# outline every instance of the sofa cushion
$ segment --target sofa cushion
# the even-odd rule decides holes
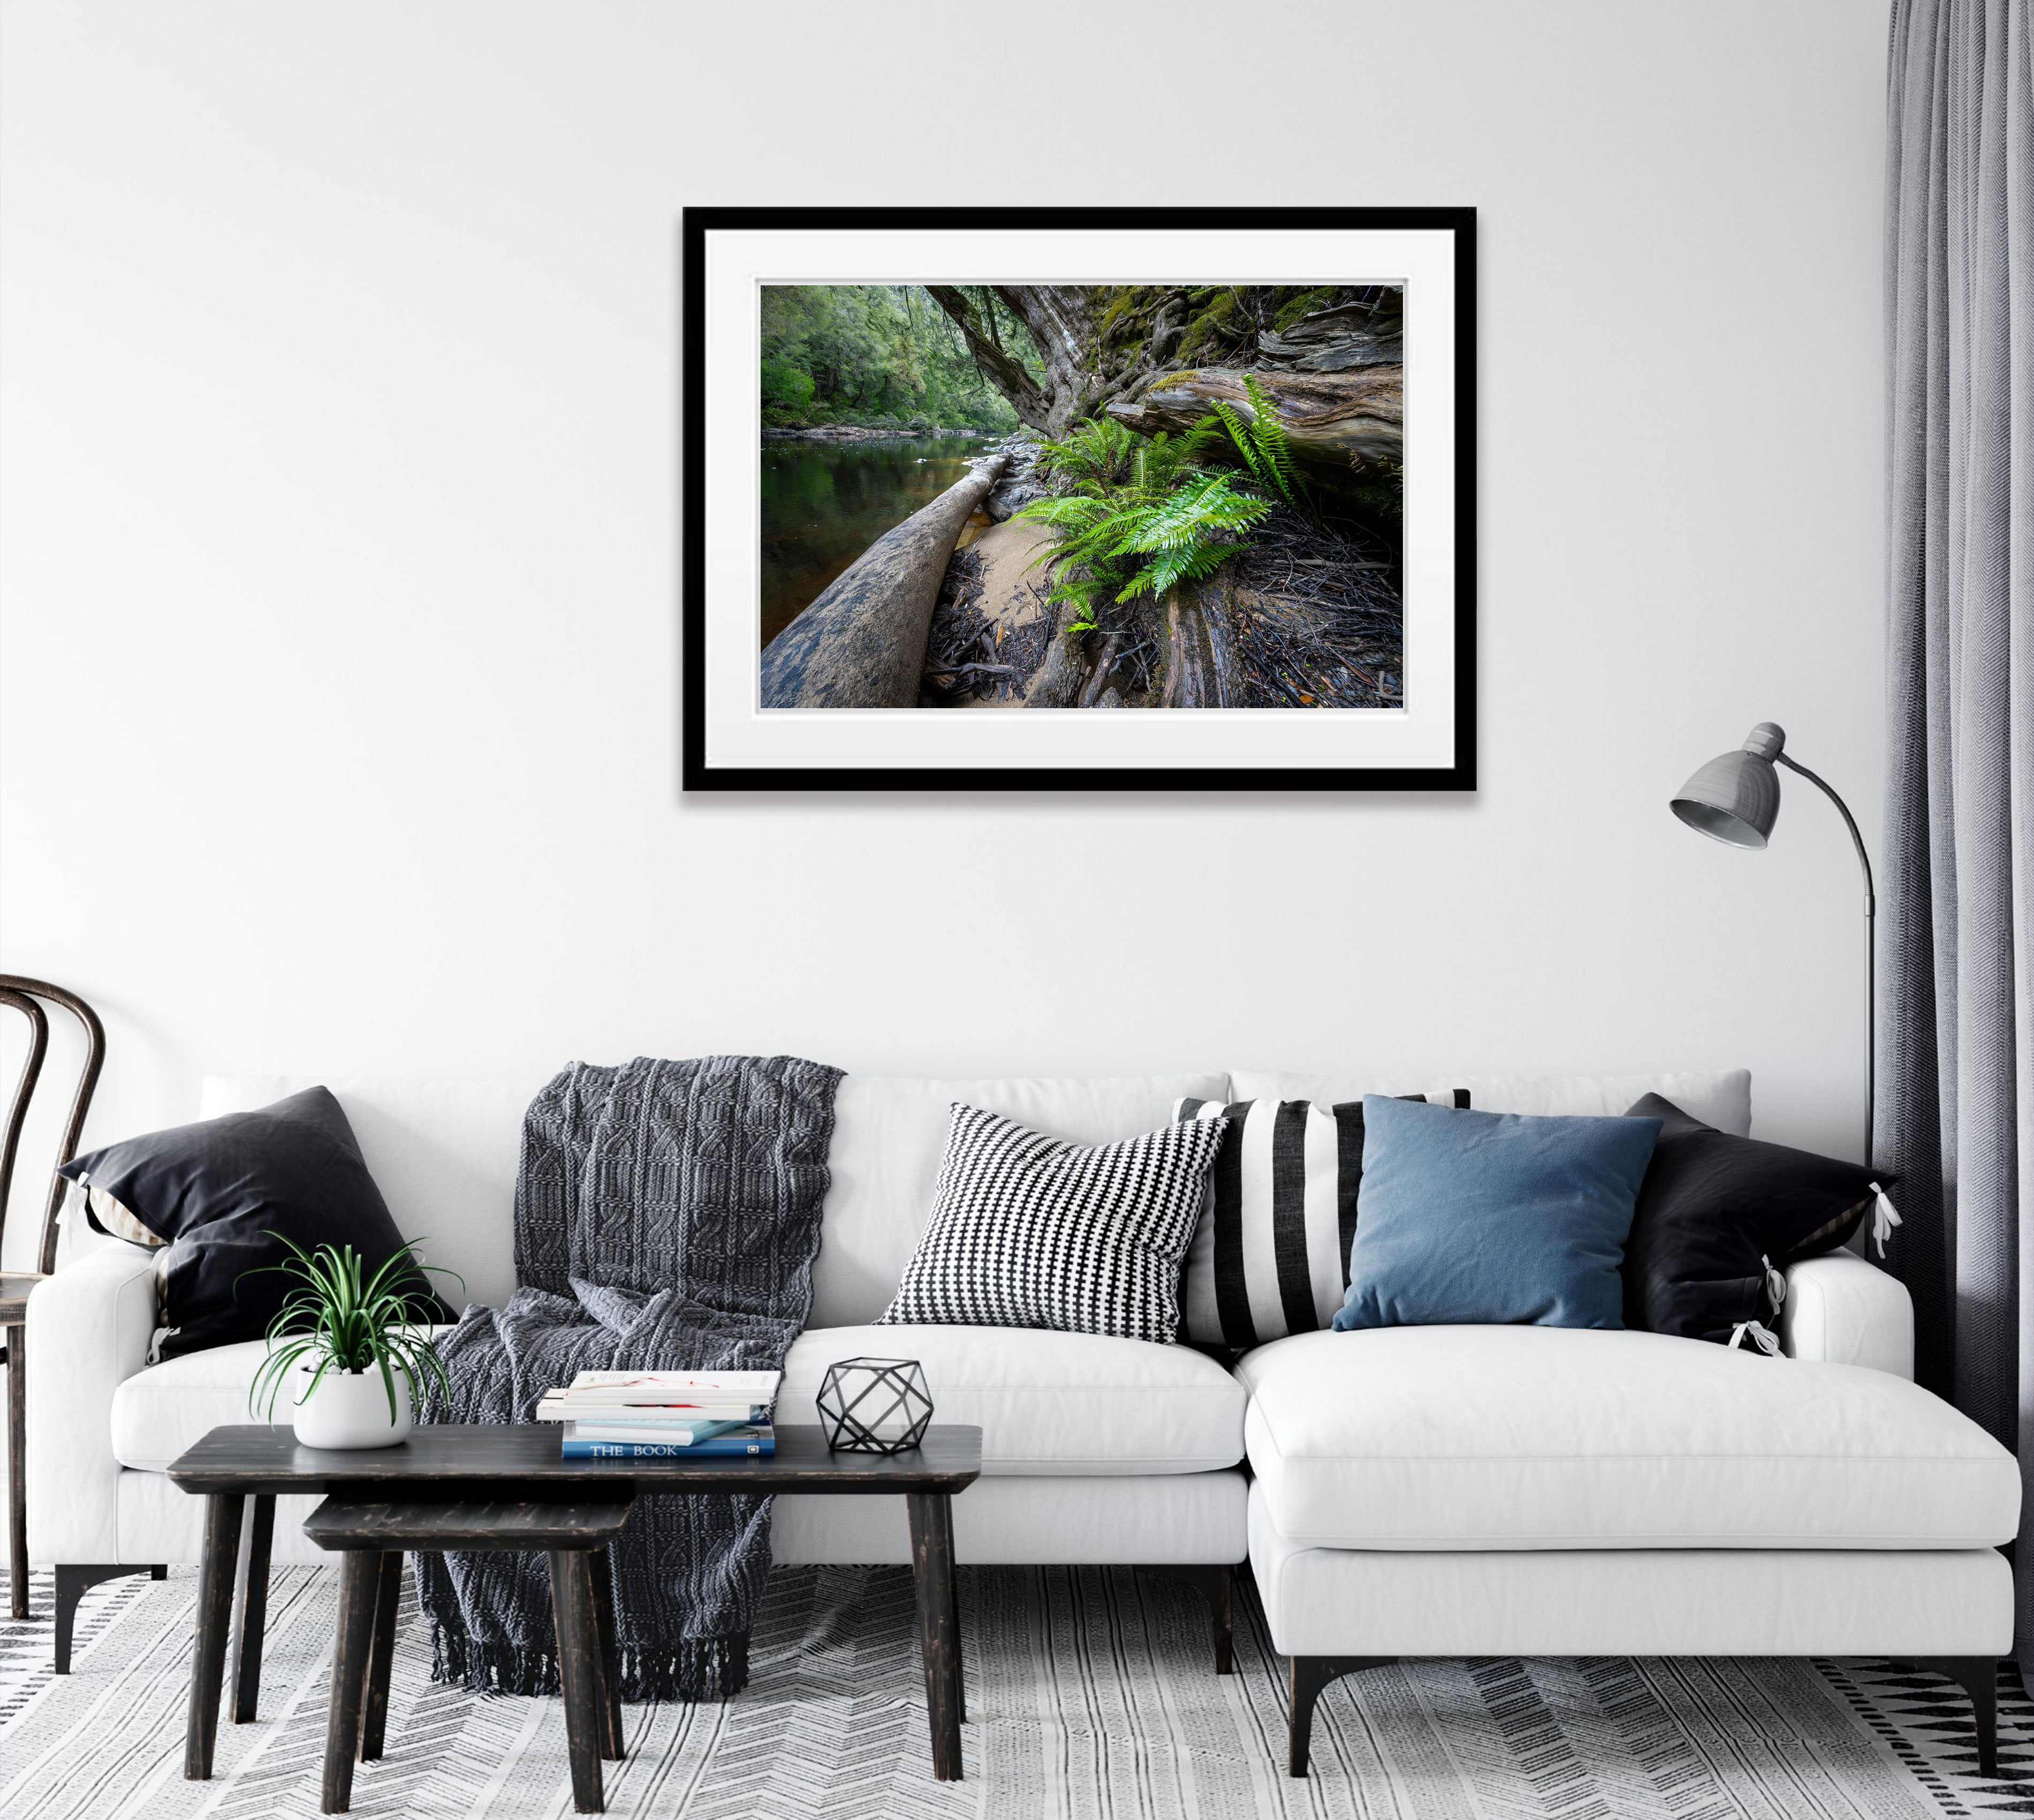
[[[326,1083],[345,1112],[367,1166],[402,1233],[418,1239],[427,1262],[456,1270],[464,1278],[466,1300],[499,1308],[516,1287],[512,1225],[514,1188],[524,1111],[550,1074],[501,1079],[339,1077]],[[302,1076],[207,1076],[200,1116],[208,1118],[262,1105],[310,1084]]]
[[[112,1450],[122,1466],[159,1473],[214,1427],[260,1422],[265,1417],[249,1408],[249,1390],[266,1350],[265,1341],[234,1343],[169,1359],[126,1378],[114,1392],[111,1416]],[[293,1413],[285,1391],[275,1404],[276,1425],[288,1427]],[[426,1330],[433,1334],[449,1332],[448,1326]]]
[[[816,1423],[816,1398],[828,1364],[859,1355],[915,1359],[921,1364],[935,1405],[934,1421],[976,1424],[983,1428],[983,1472],[989,1476],[1150,1475],[1210,1470],[1233,1465],[1242,1458],[1244,1391],[1232,1375],[1209,1357],[1190,1349],[1110,1337],[1019,1328],[874,1325],[807,1330],[789,1350],[776,1412],[779,1424]]]
[[[123,1380],[114,1394],[111,1417],[113,1451],[122,1466],[160,1473],[213,1427],[258,1421],[248,1406],[249,1389],[266,1349],[265,1342],[252,1341],[216,1347],[167,1360]],[[285,1398],[277,1404],[278,1424],[287,1424],[291,1414]]]
[[[1217,1098],[1226,1094],[1226,1077],[1220,1074],[1092,1079],[978,1079],[895,1077],[850,1073],[837,1090],[821,1251],[813,1268],[812,1327],[873,1323],[890,1303],[929,1221],[952,1103],[962,1101],[1071,1143],[1094,1146],[1130,1139],[1168,1124],[1173,1102],[1181,1098]]]
[[[1540,1116],[1456,1109],[1372,1095],[1366,1097],[1364,1165],[1346,1300],[1331,1324],[1337,1331],[1406,1326],[1528,1323],[1556,1327],[1621,1328],[1620,1263],[1640,1184],[1661,1125],[1657,1118]]]
[[[984,1472],[992,1475],[1072,1476],[1188,1473],[1233,1466],[1243,1457],[1244,1388],[1220,1364],[1193,1349],[1109,1338],[1028,1330],[890,1326],[808,1330],[790,1348],[777,1409],[779,1422],[816,1424],[816,1398],[827,1364],[855,1356],[913,1357],[922,1362],[936,1406],[935,1420],[978,1424],[985,1430]],[[124,1380],[113,1396],[112,1450],[123,1466],[159,1473],[214,1426],[252,1422],[246,1393],[265,1349],[254,1342],[215,1349],[154,1365]]]
[[[324,1247],[353,1251],[370,1278],[407,1251],[337,1099],[321,1085],[257,1109],[124,1139],[64,1164],[58,1173],[111,1196],[159,1239],[170,1242],[161,1274],[163,1326],[155,1339],[154,1357],[167,1357],[260,1337],[301,1286],[293,1272],[306,1255]],[[451,1319],[424,1275],[405,1259],[393,1284],[421,1312]]]
[[[1650,1331],[1732,1345],[1744,1325],[1773,1323],[1783,1296],[1785,1266],[1846,1243],[1878,1196],[1898,1177],[1860,1164],[1720,1132],[1657,1094],[1635,1101],[1631,1113],[1659,1118],[1663,1124],[1639,1195],[1623,1262],[1625,1326]]]
[[[1182,1337],[1194,1343],[1244,1350],[1292,1333],[1315,1330],[1330,1326],[1345,1293],[1363,1166],[1364,1120],[1361,1101],[1338,1104],[1269,1100],[1229,1103],[1188,1098],[1176,1103],[1175,1116],[1191,1120],[1224,1120],[1226,1126],[1191,1244],[1180,1298]],[[1465,1090],[1440,1101],[1466,1109],[1469,1097]]]
[[[1863,1367],[1773,1360],[1691,1340],[1632,1331],[1519,1327],[1401,1327],[1296,1336],[1255,1350],[1238,1368],[1252,1399],[1245,1427],[1248,1454],[1280,1534],[1307,1546],[1389,1550],[1642,1548],[1977,1548],[2008,1540],[2016,1533],[2021,1483],[2013,1458],[1968,1418],[1913,1383]]]
[[[1067,1143],[978,1108],[955,1103],[930,1222],[880,1324],[1011,1327],[1111,1335],[1169,1345],[1179,1330],[1178,1284],[1210,1165],[1222,1144],[1222,1120],[1176,1122],[1118,1143],[1089,1146]]]

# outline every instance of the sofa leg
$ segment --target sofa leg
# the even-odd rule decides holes
[[[1912,1666],[1943,1676],[1957,1683],[1968,1694],[1973,1709],[1979,1773],[1985,1777],[1995,1777],[1998,1773],[1997,1747],[1997,1662],[1990,1657],[1972,1658],[1912,1658]]]
[[[1203,1566],[1188,1562],[1157,1562],[1138,1567],[1139,1574],[1150,1574],[1158,1580],[1176,1580],[1184,1586],[1191,1586],[1207,1601],[1214,1646],[1214,1672],[1220,1676],[1229,1676],[1237,1671],[1235,1645],[1235,1608],[1237,1604],[1237,1570],[1228,1566]]]
[[[1308,1773],[1311,1729],[1315,1706],[1321,1692],[1331,1682],[1351,1672],[1394,1664],[1396,1657],[1308,1657],[1295,1655],[1289,1659],[1289,1776],[1304,1778]]]
[[[59,1564],[55,1567],[54,1642],[54,1672],[61,1676],[69,1672],[75,1615],[81,1595],[92,1586],[108,1579],[146,1572],[156,1579],[167,1578],[167,1566],[147,1567],[120,1564]]]
[[[1233,1672],[1233,1624],[1235,1569],[1231,1565],[1168,1564],[1142,1565],[1137,1570],[1190,1585],[1200,1593],[1210,1607],[1215,1672],[1225,1676]]]

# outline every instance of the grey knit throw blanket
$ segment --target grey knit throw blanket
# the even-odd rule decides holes
[[[471,1305],[440,1345],[452,1388],[426,1398],[424,1422],[528,1422],[542,1393],[585,1369],[771,1369],[779,1368],[809,1310],[839,1071],[791,1057],[713,1056],[682,1062],[640,1058],[617,1068],[572,1064],[538,1094],[525,1117],[514,1215],[518,1287],[501,1310]],[[715,1494],[642,1497],[610,1550],[624,1699],[701,1700],[731,1696],[747,1683],[747,1636],[770,1564],[768,1498]],[[422,1604],[433,1627],[433,1679],[505,1694],[550,1694],[559,1685],[546,1559],[541,1552],[415,1555]]]

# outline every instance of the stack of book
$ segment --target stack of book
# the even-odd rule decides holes
[[[569,1388],[549,1390],[540,1401],[537,1419],[562,1424],[564,1458],[655,1458],[774,1455],[773,1406],[782,1374],[771,1372],[580,1372]]]

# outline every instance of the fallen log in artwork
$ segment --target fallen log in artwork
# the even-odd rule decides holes
[[[1267,372],[1255,376],[1262,392],[1273,402],[1293,455],[1300,460],[1350,463],[1398,462],[1403,457],[1403,368],[1395,365],[1319,373]],[[1179,373],[1157,380],[1135,402],[1113,402],[1108,406],[1109,415],[1142,435],[1188,430],[1219,402],[1247,416],[1253,412],[1243,371],[1210,367]]]
[[[1169,599],[1165,678],[1160,706],[1169,708],[1223,708],[1243,705],[1238,694],[1238,659],[1230,626],[1230,594],[1226,572],[1219,571],[1202,580],[1177,589]]]
[[[878,540],[775,638],[761,654],[761,702],[765,708],[911,708],[918,704],[933,608],[959,533],[1000,478],[1007,459],[996,454],[975,465],[969,475]]]

